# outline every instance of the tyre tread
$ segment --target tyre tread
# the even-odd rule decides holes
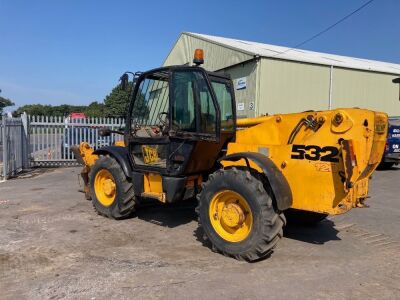
[[[95,210],[98,214],[108,218],[117,219],[123,219],[128,217],[134,212],[136,204],[134,192],[133,185],[130,181],[125,175],[123,171],[117,161],[113,158],[109,156],[100,156],[95,165],[89,173],[89,181],[91,184],[92,203]],[[112,173],[115,178],[116,184],[120,186],[121,195],[122,199],[116,199],[117,203],[110,208],[106,207],[96,204],[96,196],[94,190],[92,186],[98,168],[106,168]]]
[[[254,174],[248,170],[244,171],[234,167],[230,169],[221,169],[209,175],[208,179],[202,186],[202,190],[197,196],[198,204],[196,208],[196,212],[199,218],[199,228],[211,243],[212,250],[220,253],[226,256],[235,258],[239,260],[254,261],[270,255],[273,250],[283,235],[282,227],[286,224],[286,220],[283,214],[276,211],[272,204],[272,196],[269,188],[266,188],[260,174]],[[208,207],[206,201],[202,200],[213,182],[224,182],[226,176],[232,176],[236,178],[239,183],[250,187],[256,194],[255,198],[258,203],[261,210],[260,213],[262,217],[262,231],[254,244],[246,251],[239,253],[231,253],[222,247],[214,243],[207,232],[207,228],[202,223],[201,213],[205,208],[208,212]]]

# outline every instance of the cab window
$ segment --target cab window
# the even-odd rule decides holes
[[[195,80],[193,72],[174,72],[172,77],[173,91],[173,97],[174,101],[172,111],[172,120],[173,126],[182,131],[196,132],[196,114],[194,94],[194,84]]]
[[[216,132],[216,111],[210,90],[209,89],[207,83],[203,77],[198,76],[197,80],[199,92],[200,124],[200,131],[203,133],[207,133],[211,134]]]
[[[230,86],[227,84],[229,83],[211,80],[211,84],[214,90],[220,108],[221,116],[221,131],[233,131],[234,129],[233,111],[232,104],[232,96]]]
[[[166,72],[158,72],[149,75],[142,80],[139,85],[131,115],[132,125],[137,126],[162,126],[168,114],[169,104],[169,87],[168,80],[170,75]]]
[[[172,124],[180,131],[194,132],[202,134],[216,134],[216,121],[217,123],[216,111],[211,92],[204,76],[201,72],[195,71],[177,71],[172,74],[173,97],[174,101],[172,111]]]

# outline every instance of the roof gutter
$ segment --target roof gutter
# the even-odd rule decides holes
[[[366,68],[359,67],[359,68],[352,66],[347,66],[344,64],[336,63],[330,63],[316,62],[312,60],[306,59],[299,59],[287,57],[281,57],[270,55],[261,55],[257,53],[244,50],[241,48],[228,45],[222,42],[218,42],[214,40],[206,38],[200,34],[193,33],[189,32],[183,32],[181,35],[185,34],[194,38],[200,39],[207,42],[223,47],[236,51],[249,55],[253,56],[257,56],[269,59],[288,61],[307,64],[326,66],[330,67],[332,65],[335,67],[344,69],[364,71],[369,72],[385,74],[392,75],[396,75],[396,76],[400,75],[399,70],[393,70],[393,72],[386,70],[373,69],[365,67]],[[298,48],[293,50],[299,50]]]

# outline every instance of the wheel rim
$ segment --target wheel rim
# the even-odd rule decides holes
[[[210,203],[209,210],[209,217],[213,228],[220,237],[230,242],[240,242],[247,238],[251,232],[253,224],[253,218],[249,204],[240,194],[231,190],[225,190],[215,194]]]
[[[114,202],[116,195],[116,186],[115,181],[112,175],[109,171],[105,169],[102,169],[96,174],[94,184],[96,197],[99,202],[104,206],[109,206]]]

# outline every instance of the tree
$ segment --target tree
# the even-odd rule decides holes
[[[60,105],[56,106],[37,104],[33,104],[25,105],[20,107],[14,112],[14,116],[18,116],[25,112],[30,115],[39,116],[67,116],[73,112],[82,112],[91,117],[104,117],[103,108],[104,105],[96,102],[92,102],[89,106],[76,106],[65,104]]]
[[[49,115],[56,116],[66,116],[70,114],[72,112],[84,112],[84,111],[86,108],[86,106],[74,106],[66,104],[61,104],[63,105],[55,106],[51,106],[51,108],[49,112]]]
[[[126,90],[122,90],[118,84],[104,100],[104,113],[106,117],[115,117],[126,118],[126,117],[130,102],[130,93],[134,87],[132,82],[130,82]],[[139,91],[139,96],[137,96],[133,110],[132,115],[146,119],[149,113],[149,108],[145,101],[145,96]]]
[[[76,106],[65,104],[54,106],[50,105],[34,104],[25,105],[20,107],[15,111],[13,113],[15,117],[25,112],[30,115],[39,116],[67,116],[73,112],[82,112],[89,117],[102,117],[125,118],[129,105],[129,96],[133,87],[132,81],[128,86],[126,90],[122,90],[119,85],[113,88],[110,94],[105,97],[104,104],[94,101],[87,106]],[[149,113],[149,109],[146,104],[144,96],[140,94],[135,105],[133,114],[137,116],[146,117]],[[7,105],[13,105],[12,103]]]
[[[10,100],[6,98],[0,96],[0,116],[3,112],[3,110],[5,107],[12,106],[15,104]]]
[[[105,115],[105,105],[102,103],[98,103],[97,101],[93,101],[95,102],[90,103],[88,107],[84,110],[86,116],[91,117],[104,117]]]
[[[25,112],[30,115],[41,116],[47,116],[51,115],[52,111],[52,106],[48,105],[36,104],[28,104],[30,105],[25,105],[18,108],[13,114],[16,116],[20,115],[24,112]]]
[[[132,87],[132,83],[130,83],[126,90],[122,90],[119,85],[113,88],[110,94],[105,97],[104,101],[105,109],[105,113],[106,117],[116,117],[125,118],[128,109],[129,103],[129,97]]]

